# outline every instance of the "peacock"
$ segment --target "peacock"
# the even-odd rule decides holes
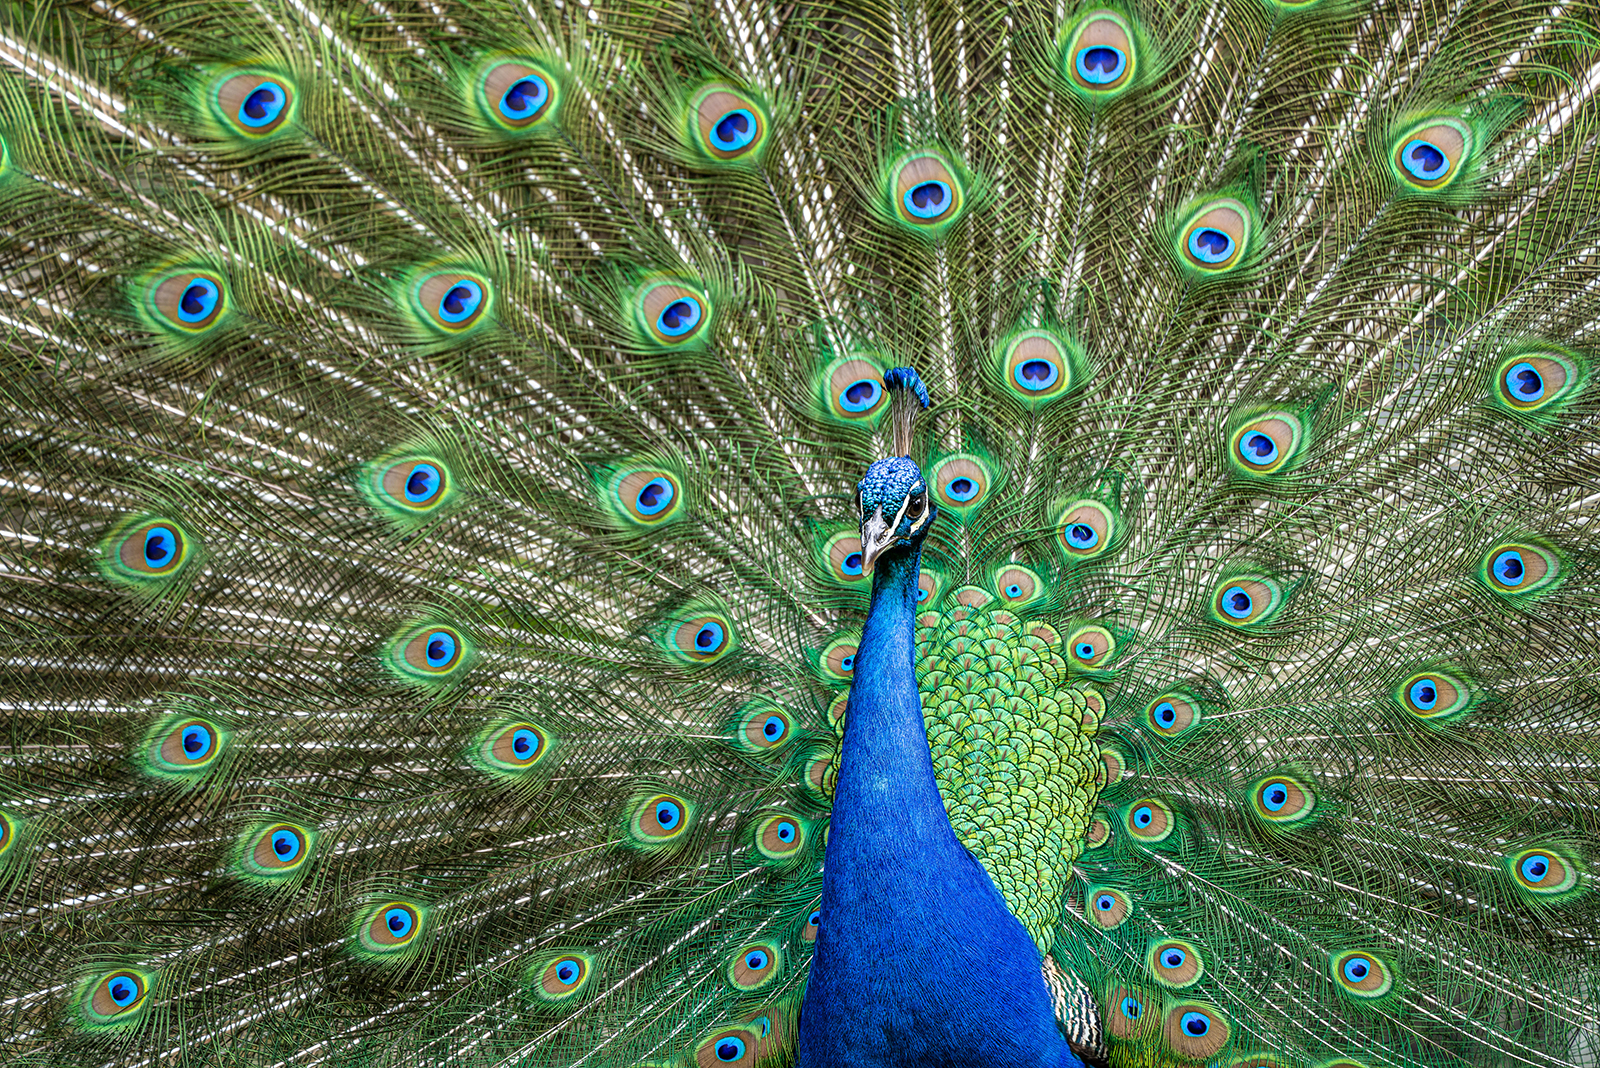
[[[1596,1068],[1600,1046],[1600,8],[1526,0],[3,0],[0,4],[0,703],[0,1061],[20,1066],[449,1066],[1241,1068]]]

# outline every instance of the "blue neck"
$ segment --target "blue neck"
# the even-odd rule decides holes
[[[877,561],[867,622],[858,649],[826,851],[820,929],[801,1015],[797,1065],[802,1067],[991,1064],[1082,1068],[1061,1039],[1043,981],[1037,949],[982,868],[956,837],[947,819],[934,774],[915,673],[915,627],[919,550],[889,550]]]

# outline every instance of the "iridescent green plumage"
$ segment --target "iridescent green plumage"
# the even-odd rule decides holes
[[[1600,42],[1583,5],[1255,0],[1222,3],[491,3],[0,3],[0,575],[6,639],[0,658],[0,1059],[9,1064],[503,1064],[773,1068],[791,1061],[817,940],[824,846],[844,829],[832,810],[871,581],[855,495],[869,463],[909,451],[939,513],[923,547],[912,647],[932,758],[950,823],[1032,937],[1066,1032],[1117,1068],[1594,1068],[1600,1055],[1600,599],[1596,554],[1600,289]],[[914,364],[932,397],[913,435],[897,425],[883,373]],[[972,976],[974,1002],[1007,996]]]

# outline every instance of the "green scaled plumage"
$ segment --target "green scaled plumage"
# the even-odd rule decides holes
[[[949,821],[1020,919],[1085,1051],[1118,1068],[1596,1068],[1600,1063],[1600,401],[1600,15],[1590,6],[1366,0],[1087,3],[361,3],[345,0],[88,3],[0,3],[0,593],[6,640],[0,658],[0,1061],[22,1065],[547,1065],[774,1068],[792,1062],[815,944],[834,789],[851,757],[845,716],[872,578],[862,554],[856,482],[896,446],[884,371],[915,365],[933,400],[909,447],[940,513],[923,547],[913,650],[931,754]]]

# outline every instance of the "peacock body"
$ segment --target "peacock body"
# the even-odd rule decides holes
[[[0,1050],[21,1065],[1110,1065],[1114,1068],[1593,1068],[1600,1060],[1600,585],[1595,578],[1600,418],[1592,376],[1600,318],[1600,44],[1588,6],[1335,0],[1111,3],[676,3],[142,2],[0,4],[0,263],[5,727],[0,805]]]

